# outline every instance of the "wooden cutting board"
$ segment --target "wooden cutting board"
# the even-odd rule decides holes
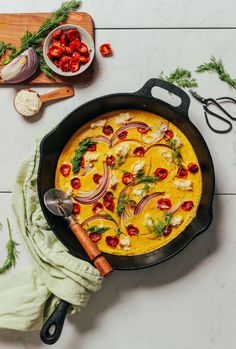
[[[0,40],[13,45],[19,47],[21,38],[27,29],[32,32],[37,31],[41,24],[44,19],[49,17],[52,13],[20,13],[16,14],[0,14]],[[53,84],[88,83],[92,79],[93,73],[93,64],[85,71],[85,72],[78,76],[74,77],[62,77],[56,74],[55,75],[55,80],[52,80],[47,77],[43,73],[39,71],[29,80],[24,82],[24,84]],[[67,23],[70,24],[74,24],[82,27],[91,35],[94,41],[94,25],[92,17],[89,14],[81,12],[72,12],[69,16],[67,20],[61,24]],[[0,80],[0,84],[4,85],[7,84]]]

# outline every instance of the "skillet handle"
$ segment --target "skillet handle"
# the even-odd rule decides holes
[[[54,344],[60,337],[63,327],[66,315],[70,304],[67,302],[63,300],[61,300],[54,311],[48,319],[44,324],[40,333],[40,337],[42,341],[46,344]],[[49,333],[52,326],[55,326],[53,333]]]
[[[153,78],[149,80],[148,80],[141,89],[136,92],[135,91],[135,95],[154,98],[158,100],[158,98],[157,98],[152,95],[152,88],[155,87],[159,87],[177,96],[181,99],[181,104],[178,106],[173,106],[168,103],[165,104],[168,104],[173,109],[185,117],[188,118],[188,112],[190,103],[190,99],[187,93],[182,89],[175,85],[169,82],[161,79]]]

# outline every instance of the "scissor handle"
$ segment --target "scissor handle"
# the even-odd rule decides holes
[[[188,95],[184,90],[173,84],[167,81],[161,79],[155,78],[151,78],[153,79],[150,79],[144,84],[142,88],[135,92],[136,95],[147,97],[151,97],[156,99],[163,103],[163,101],[155,97],[152,93],[153,86],[154,87],[159,87],[175,95],[180,98],[181,102],[179,106],[175,106],[168,104],[170,103],[164,102],[177,112],[184,116],[184,117],[188,118],[188,112],[190,103],[190,99]]]
[[[212,111],[208,108],[208,105],[211,104],[215,105],[219,109],[226,115],[230,118],[234,120],[234,118],[216,101],[220,99],[218,99],[216,100],[212,98],[207,98],[209,99],[205,99],[204,104],[203,104],[206,122],[208,126],[213,132],[221,134],[227,133],[231,131],[232,129],[232,123],[228,120],[216,113]],[[213,127],[210,123],[208,115],[209,114],[215,117],[223,122],[229,126],[227,128],[223,130],[219,130]]]

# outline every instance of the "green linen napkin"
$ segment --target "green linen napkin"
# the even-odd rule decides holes
[[[8,275],[0,278],[0,328],[6,328],[26,331],[40,329],[43,323],[55,308],[60,299],[65,300],[73,305],[68,312],[75,312],[86,306],[91,293],[96,291],[101,288],[103,278],[100,275],[97,269],[87,262],[70,255],[64,245],[60,242],[49,228],[41,210],[38,198],[37,189],[37,172],[39,160],[39,148],[37,144],[35,152],[28,160],[23,163],[18,174],[13,192],[13,208],[18,230],[33,260],[34,268],[20,272],[14,272]]]

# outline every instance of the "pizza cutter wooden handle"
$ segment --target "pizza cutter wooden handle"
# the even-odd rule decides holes
[[[49,101],[61,99],[69,97],[74,96],[74,90],[72,86],[64,86],[48,93],[41,95],[40,96],[41,102],[43,103]]]
[[[73,217],[69,217],[69,225],[71,229],[76,236],[79,241],[91,260],[92,260],[94,264],[99,271],[102,276],[105,277],[109,276],[113,270],[111,266],[104,256],[102,255],[100,250],[98,248],[89,237],[87,233],[81,226]]]

